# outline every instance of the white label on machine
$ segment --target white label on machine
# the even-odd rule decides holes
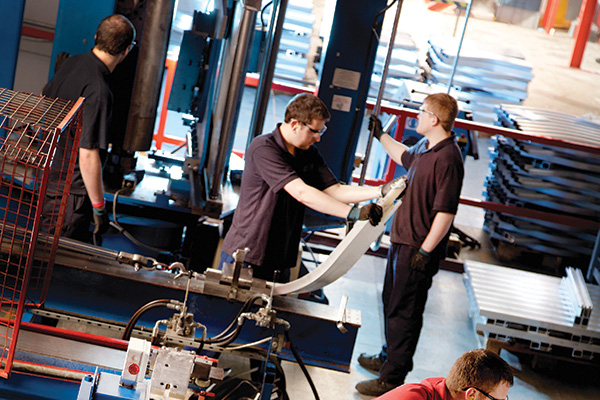
[[[336,68],[333,76],[332,85],[338,87],[353,90],[358,90],[361,74],[362,73],[358,72],[340,68]]]
[[[334,95],[333,96],[331,106],[330,108],[333,110],[348,112],[351,110],[352,98],[348,96]]]

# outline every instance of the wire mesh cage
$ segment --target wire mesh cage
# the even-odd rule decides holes
[[[81,129],[83,99],[73,102],[20,92],[0,88],[0,171],[2,179],[0,185],[0,359],[0,377],[8,378],[11,370],[21,318],[25,307],[41,305],[46,296],[65,212],[77,151]]]

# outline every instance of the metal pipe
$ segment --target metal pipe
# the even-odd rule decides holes
[[[401,0],[398,3],[389,43],[388,50],[382,74],[381,84],[379,88],[378,95],[373,113],[374,115],[378,116],[380,109],[385,87],[385,81],[386,81],[393,50],[399,19],[403,1]],[[365,180],[366,172],[370,155],[374,133],[371,129],[369,136],[362,167],[358,184],[363,185]]]
[[[154,0],[148,2],[144,27],[131,102],[130,112],[123,144],[123,149],[131,152],[149,150],[151,146],[164,71],[169,39],[175,4],[175,0]]]
[[[288,2],[288,0],[275,0],[273,3],[273,10],[271,14],[271,20],[267,37],[264,58],[260,70],[260,78],[256,92],[254,108],[246,148],[248,147],[253,139],[261,134],[264,126],[265,117],[267,110],[270,92],[273,79],[276,61],[283,29],[283,25]]]
[[[465,17],[465,21],[461,35],[455,59],[452,68],[452,70],[448,85],[447,93],[449,94],[451,90],[453,81],[457,66],[462,45],[464,38],[465,32],[473,1],[474,0],[469,0],[469,4],[468,4]]]
[[[230,152],[231,141],[234,131],[239,109],[238,105],[244,84],[244,80],[247,67],[247,57],[250,47],[257,12],[260,8],[261,0],[247,0],[244,5],[244,10],[239,30],[239,34],[235,51],[233,64],[225,101],[225,105],[219,139],[219,145],[214,167],[214,171],[210,188],[209,197],[211,200],[219,199],[225,166],[225,162]]]

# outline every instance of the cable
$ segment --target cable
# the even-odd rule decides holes
[[[173,300],[165,299],[160,299],[149,302],[137,310],[130,319],[127,324],[124,331],[122,336],[122,340],[130,340],[132,332],[137,322],[143,313],[153,308],[162,306],[166,307]]]
[[[397,0],[393,0],[391,3],[376,13],[373,19],[372,26],[371,28],[374,34],[378,41],[380,40],[375,28],[376,28],[377,22],[376,20],[380,15],[384,13],[390,8],[397,2]]]
[[[266,25],[264,19],[264,13],[267,7],[271,6],[273,2],[272,0],[265,4],[265,5],[261,10],[260,17],[262,25],[262,27],[265,27]]]
[[[171,252],[148,245],[139,241],[132,235],[121,225],[119,223],[117,218],[116,209],[118,197],[120,193],[123,189],[120,189],[114,194],[112,211],[113,213],[113,221],[109,224],[116,229],[127,238],[135,244],[142,247],[161,254],[174,256],[175,255]]]
[[[285,330],[285,336],[286,340],[290,343],[290,348],[295,358],[306,378],[310,386],[314,396],[316,400],[320,400],[317,390],[304,363],[292,342],[289,334],[289,330]]]
[[[265,337],[265,338],[258,340],[257,341],[241,345],[232,347],[228,347],[227,349],[231,351],[236,350],[238,350],[258,345],[265,343],[271,340],[273,338],[269,337]]]
[[[220,333],[210,338],[205,339],[204,343],[211,344],[220,344],[223,342],[228,340],[235,332],[239,333],[241,326],[238,325],[234,331],[228,334],[227,332],[232,329],[234,325],[238,323],[238,319],[243,312],[246,312],[249,307],[257,300],[262,297],[259,295],[247,299],[240,310],[237,315],[227,328],[226,328]],[[228,344],[232,342],[230,341]]]
[[[372,34],[369,39],[369,44],[367,50],[367,56],[365,59],[365,63],[362,71],[371,71],[375,68],[369,68],[369,58],[371,54],[376,58],[377,47],[379,43],[379,37],[376,32],[377,18],[391,7],[398,0],[393,0],[391,3],[376,13],[373,19],[372,26]],[[345,145],[342,158],[342,171],[346,170],[350,162],[350,155],[354,153],[350,149],[352,144],[352,140],[348,140]],[[357,104],[366,104],[368,96],[368,87],[366,87],[367,79],[362,79],[358,94]],[[357,108],[354,114],[352,125],[351,124],[350,132],[355,132],[357,120],[358,119],[357,114],[360,108]],[[354,158],[352,155],[352,162],[354,162]]]

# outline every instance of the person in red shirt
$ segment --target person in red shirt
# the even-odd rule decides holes
[[[409,383],[398,387],[380,396],[375,400],[496,400],[508,400],[508,392],[514,381],[513,375],[510,366],[496,354],[488,350],[476,349],[465,353],[457,359],[446,377],[438,377],[428,378],[418,383]]]

